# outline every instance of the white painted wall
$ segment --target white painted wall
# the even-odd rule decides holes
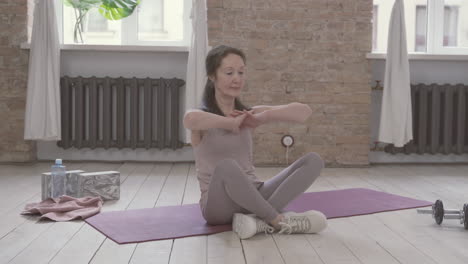
[[[428,60],[410,60],[410,73],[411,83],[447,83],[452,84],[461,83],[468,84],[468,61],[458,61]],[[375,84],[375,80],[382,80],[381,84],[383,85],[383,81],[385,72],[385,59],[373,59],[371,62],[373,85]]]
[[[92,76],[129,77],[173,77],[180,78],[185,80],[188,52],[170,52],[140,51],[136,52],[100,51],[90,51],[68,50],[61,53],[61,75],[68,75],[75,76],[80,75],[86,77]]]

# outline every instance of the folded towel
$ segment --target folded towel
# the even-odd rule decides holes
[[[100,197],[91,197],[89,196],[80,198],[76,198],[64,195],[58,198],[49,198],[39,203],[31,203],[26,205],[24,211],[20,214],[41,214],[40,219],[48,218],[48,219],[61,222],[77,219],[85,219],[98,213],[99,213],[102,207],[103,201]]]

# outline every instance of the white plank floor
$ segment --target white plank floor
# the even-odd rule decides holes
[[[456,220],[445,220],[442,226],[437,226],[429,215],[418,215],[414,209],[329,220],[329,226],[323,233],[312,235],[258,235],[248,240],[239,240],[233,232],[227,232],[213,235],[124,245],[118,245],[81,221],[61,223],[49,222],[37,222],[37,217],[19,215],[26,203],[40,201],[40,173],[48,170],[49,163],[38,163],[33,165],[0,165],[0,263],[203,263],[292,263],[380,263],[468,263],[468,231]],[[368,168],[327,168],[308,191],[316,191],[363,187],[431,201],[442,199],[447,208],[461,209],[464,203],[468,203],[468,165],[381,165]],[[70,163],[68,168],[88,171],[117,170],[121,172],[121,200],[105,203],[103,211],[124,210],[193,203],[198,203],[199,191],[193,163],[128,163]],[[279,168],[257,168],[257,175],[265,181],[283,169]]]

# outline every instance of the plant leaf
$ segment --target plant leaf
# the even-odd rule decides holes
[[[136,7],[140,2],[140,0],[102,0],[102,3],[99,8],[99,12],[105,17],[110,20],[117,20],[130,16],[134,11]]]

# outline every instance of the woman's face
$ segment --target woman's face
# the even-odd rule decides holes
[[[226,96],[234,97],[234,98],[239,96],[242,89],[243,89],[246,75],[245,74],[245,65],[243,59],[239,56],[235,54],[228,54],[222,61],[220,67],[216,71],[216,75],[208,77],[213,81],[217,93]]]

